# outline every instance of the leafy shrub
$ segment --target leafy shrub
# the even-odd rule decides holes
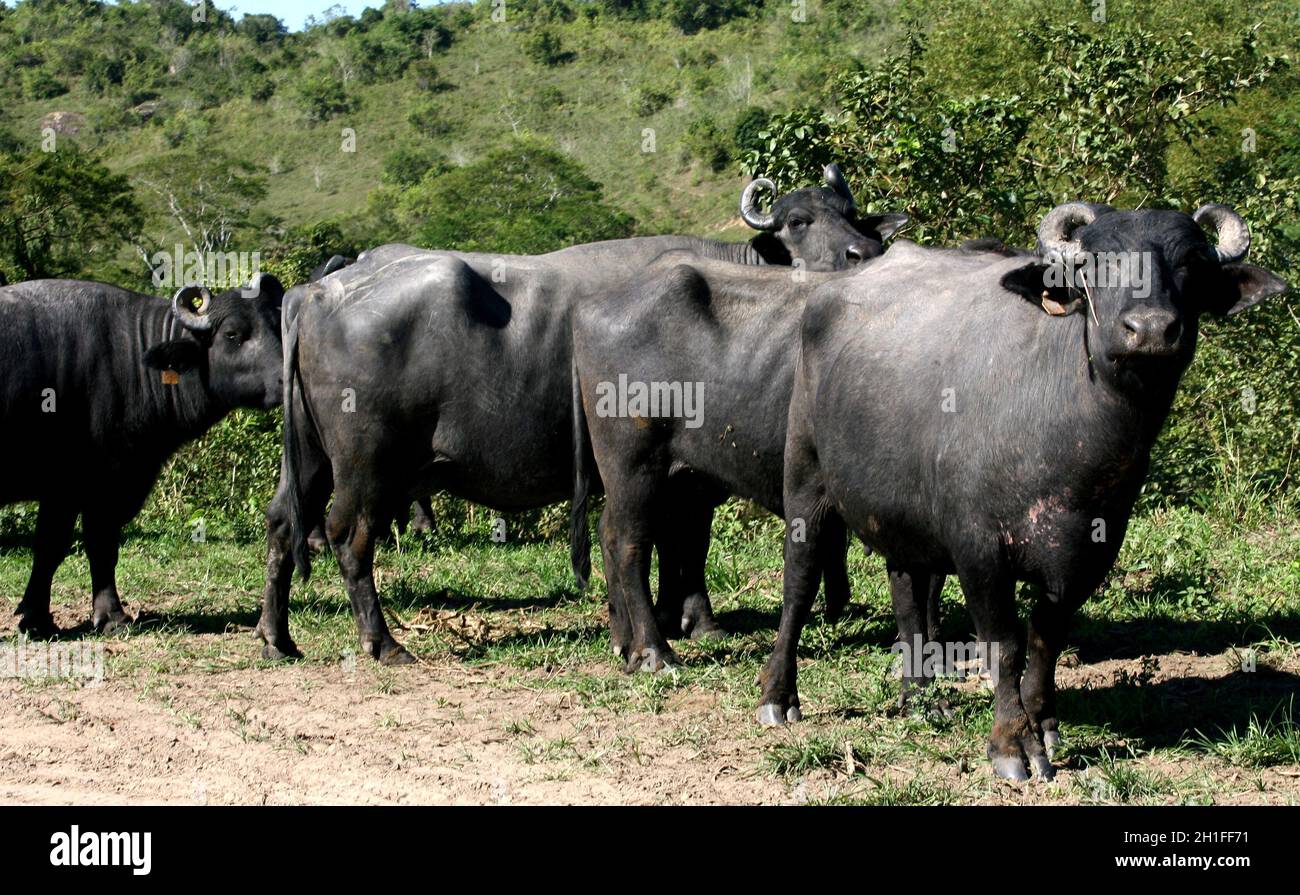
[[[427,100],[418,104],[408,115],[408,122],[418,133],[428,138],[437,138],[450,132],[452,128],[451,124],[447,119],[442,107],[437,101]]]
[[[574,53],[563,51],[561,39],[556,32],[550,28],[543,27],[534,30],[528,34],[524,41],[524,50],[529,59],[539,64],[547,66],[554,66],[570,62],[574,57]]]
[[[64,95],[69,91],[67,85],[42,68],[27,71],[23,77],[23,90],[26,97],[37,100],[49,99]]]
[[[402,196],[400,211],[404,225],[420,245],[436,248],[517,253],[542,253],[575,244],[626,236],[632,232],[633,220],[605,203],[600,185],[588,178],[576,162],[537,141],[518,140],[470,164],[424,180]]]
[[[685,34],[690,35],[705,30],[715,29],[732,20],[748,15],[754,7],[759,5],[743,0],[668,0],[667,11],[669,20]]]
[[[684,143],[689,154],[709,167],[712,172],[723,171],[731,161],[733,146],[729,139],[712,117],[704,116],[693,120],[688,127]]]
[[[743,153],[758,153],[763,149],[761,135],[767,129],[770,121],[770,114],[764,109],[754,106],[748,106],[737,119],[732,131],[732,141],[738,152]]]
[[[433,147],[423,146],[419,147],[402,147],[386,155],[383,164],[382,182],[393,186],[406,187],[414,185],[426,177],[435,177],[449,170],[450,166],[445,156]]]
[[[327,121],[336,115],[351,112],[357,108],[359,101],[354,97],[349,95],[343,84],[337,79],[325,73],[308,74],[295,85],[294,95],[298,105],[310,121],[315,122]]]
[[[643,85],[637,89],[633,97],[632,108],[638,116],[646,117],[654,114],[664,108],[674,100],[674,95],[667,90],[655,86]]]

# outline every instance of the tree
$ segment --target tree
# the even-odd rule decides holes
[[[448,249],[534,254],[582,243],[631,235],[634,220],[605,203],[601,186],[586,176],[577,162],[534,140],[518,140],[478,161],[425,179],[404,194],[399,207],[400,223],[423,246]]]
[[[159,159],[153,159],[136,171],[137,181],[155,198],[154,219],[180,228],[195,251],[204,256],[211,252],[223,252],[234,247],[237,239],[250,233],[249,223],[254,207],[266,196],[266,182],[258,166],[220,151],[204,147],[180,150]],[[141,254],[148,258],[152,253],[140,248]]]
[[[0,152],[0,263],[22,278],[82,277],[116,253],[141,225],[142,215],[127,178],[113,173],[75,145],[67,143],[56,151]]]
[[[295,97],[299,106],[306,115],[309,121],[316,122],[326,121],[338,114],[354,111],[359,101],[348,93],[342,81],[327,72],[308,72],[295,86]]]

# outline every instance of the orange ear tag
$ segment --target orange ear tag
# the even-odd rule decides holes
[[[169,369],[161,371],[161,380],[164,385],[178,385],[180,381],[180,377],[178,372]]]

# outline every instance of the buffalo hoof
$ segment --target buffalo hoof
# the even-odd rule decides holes
[[[625,668],[626,673],[645,672],[655,673],[680,663],[672,649],[667,647],[661,649],[654,647],[647,647],[641,650],[632,652],[627,661]]]
[[[1055,769],[1047,755],[1036,755],[1031,757],[1030,762],[1037,777],[1044,782],[1049,782],[1053,780],[1055,775]]]
[[[94,631],[99,634],[110,634],[126,630],[134,620],[122,610],[118,609],[102,615],[96,615],[93,620]]]
[[[720,639],[729,637],[730,633],[711,618],[705,622],[692,626],[689,633],[690,640],[700,640],[712,638]]]
[[[303,654],[292,641],[276,643],[268,640],[263,642],[262,656],[264,660],[281,662],[303,659]]]
[[[757,712],[757,722],[764,727],[774,727],[800,721],[802,717],[799,706],[795,704],[785,708],[778,704],[772,703],[767,703],[760,706]]]
[[[709,600],[705,594],[692,594],[684,602],[680,624],[682,632],[693,640],[709,638],[724,638],[730,635],[714,618]]]
[[[1058,730],[1049,730],[1044,732],[1043,737],[1043,743],[1048,758],[1051,759],[1055,758],[1056,753],[1060,746],[1061,741],[1061,737]]]
[[[388,666],[399,666],[415,664],[417,660],[412,654],[399,644],[393,643],[387,649],[381,651],[378,660],[381,665]]]
[[[372,640],[364,638],[360,639],[360,652],[370,656],[382,665],[387,666],[397,666],[414,664],[418,661],[400,644],[390,636],[386,634],[380,639]]]
[[[1025,782],[1029,780],[1030,776],[1024,761],[1019,756],[996,756],[991,759],[995,775],[1000,778],[1016,782]]]
[[[59,636],[60,630],[55,623],[52,615],[49,611],[41,612],[24,613],[20,608],[18,612],[19,619],[17,623],[18,630],[29,638],[40,640],[53,638]]]

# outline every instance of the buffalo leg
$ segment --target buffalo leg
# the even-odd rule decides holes
[[[833,623],[841,618],[850,600],[850,587],[847,569],[847,560],[848,538],[847,529],[841,527],[838,532],[824,532],[820,545],[821,559],[825,599],[825,615],[826,621]]]
[[[661,631],[668,638],[685,637],[696,639],[707,637],[724,637],[727,633],[714,618],[705,580],[705,570],[710,540],[713,508],[709,503],[687,498],[680,503],[681,509],[661,517],[655,541],[659,548],[660,583],[656,612]]]
[[[1033,608],[1028,630],[1029,653],[1026,670],[1021,685],[1021,701],[1035,728],[1041,735],[1049,759],[1061,742],[1056,704],[1055,665],[1064,646],[1071,616],[1081,600],[1054,600],[1040,594]]]
[[[988,751],[995,773],[1000,777],[1020,781],[1029,779],[1029,766],[1044,780],[1050,780],[1055,774],[1042,742],[1021,702],[1020,685],[1025,649],[1023,629],[1017,616],[1015,600],[1015,578],[1000,563],[993,562],[974,567],[959,568],[959,576],[994,683],[994,720]]]
[[[118,562],[122,521],[98,510],[87,509],[83,514],[83,531],[92,580],[92,623],[97,632],[108,633],[127,626],[131,621],[121,603],[116,584],[116,567]]]
[[[926,674],[923,661],[925,645],[938,641],[938,623],[932,611],[932,598],[935,581],[942,589],[943,575],[933,575],[926,567],[903,567],[889,562],[887,566],[893,607],[904,657],[900,704],[905,706],[910,697],[930,683],[931,677]]]
[[[630,476],[618,488],[607,488],[607,498],[601,527],[603,552],[607,560],[606,572],[613,606],[616,599],[621,599],[631,628],[631,637],[625,671],[629,673],[639,670],[654,672],[679,661],[659,630],[651,602],[649,583],[655,514],[651,499],[653,482],[648,476]]]
[[[361,650],[384,665],[410,664],[416,661],[392,636],[383,617],[373,574],[373,562],[376,532],[384,529],[377,514],[345,491],[338,492],[327,523],[327,531],[347,587],[357,626]]]
[[[614,563],[608,547],[607,526],[609,516],[603,511],[598,524],[598,532],[607,579],[609,622],[611,645],[614,656],[627,662],[632,641],[632,628],[621,588],[615,587],[613,575]],[[661,568],[664,561],[661,553]]]
[[[66,556],[71,546],[77,513],[75,506],[52,500],[45,500],[40,503],[36,528],[32,569],[24,595],[15,612],[19,619],[18,630],[34,637],[48,637],[59,633],[50,611],[51,586],[54,574]]]
[[[267,535],[267,556],[261,612],[254,634],[263,642],[262,657],[268,660],[300,659],[302,654],[291,637],[289,626],[289,599],[294,566],[292,546],[291,484],[282,463],[280,484],[266,511]],[[332,486],[331,470],[318,456],[309,453],[303,460],[302,475],[307,483],[303,496],[303,519],[317,519],[322,517]],[[322,526],[317,524],[309,538],[309,549],[311,539],[318,536],[324,541]]]
[[[792,495],[787,487],[786,503],[787,529],[784,548],[783,603],[779,629],[773,651],[759,676],[762,693],[758,713],[758,722],[767,727],[800,720],[801,712],[797,688],[797,649],[800,636],[815,598],[822,573],[823,551],[818,547],[822,538],[842,539],[844,525],[837,513],[827,507],[819,487]]]

